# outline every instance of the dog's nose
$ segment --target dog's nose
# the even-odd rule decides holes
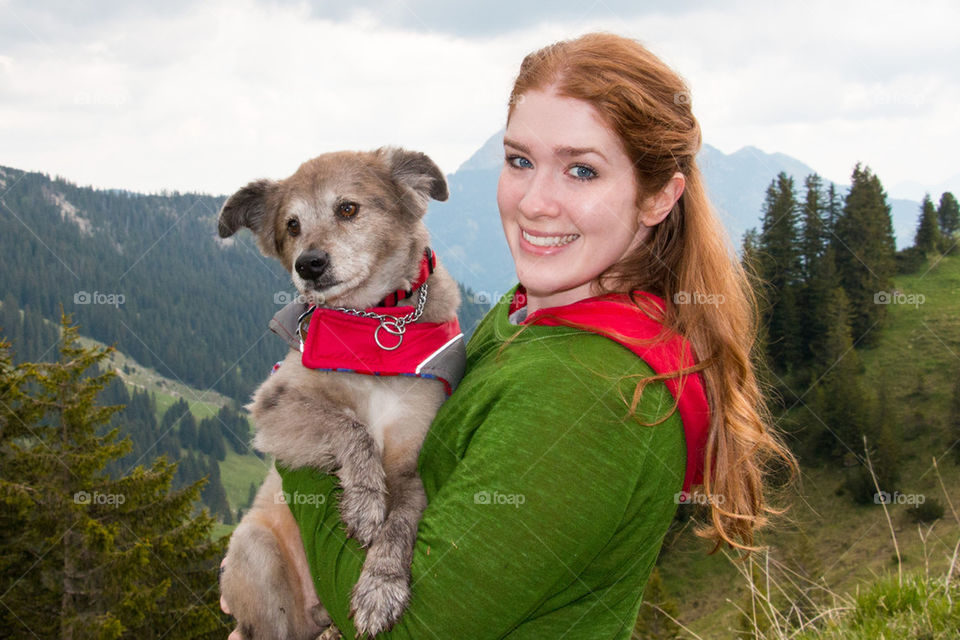
[[[329,256],[326,252],[318,250],[309,250],[302,253],[297,259],[295,265],[295,269],[299,276],[305,280],[316,280],[323,274],[329,265]]]

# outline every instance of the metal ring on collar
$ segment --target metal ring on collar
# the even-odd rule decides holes
[[[405,328],[401,326],[397,326],[395,322],[391,322],[387,320],[381,320],[374,333],[374,339],[377,345],[383,350],[390,351],[397,349],[402,344]],[[390,334],[398,336],[398,342],[392,346],[386,346],[380,341],[379,334],[381,329],[385,329]],[[391,328],[390,324],[395,326]]]

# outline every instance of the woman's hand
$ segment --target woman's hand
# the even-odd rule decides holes
[[[225,598],[221,594],[220,601],[220,607],[223,612],[228,615],[232,615],[226,602]],[[243,639],[238,629],[234,629],[227,638],[227,640],[243,640]],[[220,573],[223,573],[225,566],[225,557],[221,562],[220,569]]]

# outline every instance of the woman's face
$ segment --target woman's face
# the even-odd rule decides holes
[[[602,121],[593,106],[582,100],[559,96],[550,89],[525,93],[515,106],[504,136],[505,161],[498,184],[498,204],[505,236],[515,262],[518,278],[527,291],[528,311],[571,303],[594,295],[591,288],[601,273],[642,242],[649,230],[641,224],[637,205],[637,183],[632,164],[617,136]]]

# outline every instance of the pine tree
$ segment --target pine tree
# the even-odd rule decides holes
[[[196,421],[191,412],[188,409],[182,416],[179,421],[178,431],[180,446],[185,449],[193,449],[197,447],[197,441],[198,435]]]
[[[126,476],[112,477],[103,473],[106,463],[130,451],[130,441],[117,439],[117,429],[100,433],[119,407],[98,405],[97,396],[114,374],[86,374],[105,359],[110,349],[90,350],[79,345],[76,327],[64,316],[59,361],[13,366],[6,348],[0,348],[0,476],[0,586],[4,607],[0,608],[0,629],[25,637],[102,638],[220,638],[226,630],[217,611],[216,569],[226,542],[209,542],[213,520],[205,513],[193,517],[189,514],[201,488],[198,484],[173,493],[169,491],[175,467],[159,460],[148,469],[139,466]]]
[[[835,228],[843,209],[843,200],[832,181],[827,189],[826,204],[825,237],[831,242]]]
[[[633,640],[673,640],[680,637],[680,626],[674,621],[679,615],[677,602],[669,596],[664,584],[659,568],[655,566],[651,574],[645,589],[639,613],[632,636]]]
[[[822,435],[822,441],[815,447],[818,451],[838,458],[849,452],[855,452],[868,421],[872,406],[860,380],[862,363],[853,345],[849,321],[849,304],[844,290],[839,287],[834,289],[827,304],[829,329],[820,341],[817,353],[820,371],[824,371],[820,383],[824,389],[824,420],[829,430]]]
[[[207,481],[202,490],[201,494],[203,501],[210,509],[212,513],[220,516],[223,523],[228,524],[232,524],[232,514],[226,494],[222,482],[218,463],[212,456],[207,458],[207,464],[206,469]]]
[[[822,188],[822,179],[816,174],[810,174],[805,180],[806,195],[803,207],[801,245],[802,280],[807,285],[817,274],[819,260],[823,253],[826,240],[825,231],[826,203]]]
[[[760,252],[759,241],[759,235],[756,228],[750,228],[744,234],[742,239],[741,258],[741,264],[748,275],[754,280],[760,278],[759,269],[759,256]],[[762,286],[754,287],[762,290]],[[762,291],[757,292],[762,294]]]
[[[851,188],[845,200],[842,215],[837,219],[834,231],[837,269],[850,304],[850,323],[854,341],[867,347],[875,344],[886,313],[883,295],[889,295],[895,270],[895,243],[889,205],[880,180],[867,168],[863,168],[858,164],[853,171]]]
[[[942,194],[937,211],[937,217],[941,233],[948,239],[960,230],[960,205],[957,200],[951,192],[946,192]]]
[[[788,371],[799,362],[801,352],[799,327],[798,290],[801,279],[801,262],[798,226],[798,207],[792,178],[781,172],[769,185],[763,211],[762,229],[758,244],[757,265],[757,274],[766,285],[766,303],[763,314],[767,330],[767,348],[773,370]]]
[[[800,344],[801,358],[806,365],[813,361],[812,341],[826,329],[822,321],[823,311],[822,307],[826,299],[826,295],[834,285],[824,281],[825,272],[835,273],[833,254],[826,256],[829,239],[827,233],[828,204],[823,190],[821,178],[815,173],[807,177],[805,181],[806,194],[803,209],[801,239],[802,282],[799,293]],[[831,261],[830,265],[823,264],[826,259]]]
[[[818,378],[832,363],[831,356],[825,352],[830,347],[825,343],[831,326],[837,323],[835,315],[838,311],[833,305],[838,304],[833,292],[840,286],[839,276],[836,269],[835,248],[833,244],[827,244],[811,278],[804,288],[804,304],[802,309],[804,320],[804,361],[810,365],[814,379]]]
[[[920,208],[920,212],[915,239],[915,246],[926,253],[934,252],[939,250],[942,244],[941,234],[936,211],[929,194],[925,194]]]

